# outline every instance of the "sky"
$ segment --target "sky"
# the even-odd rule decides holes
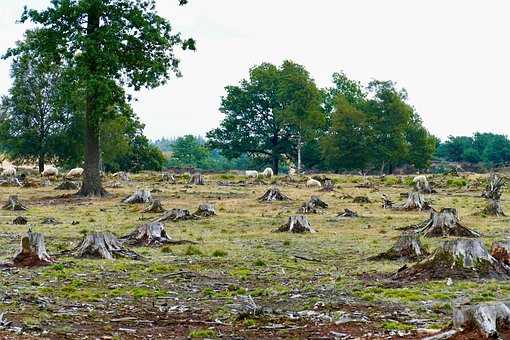
[[[248,76],[249,67],[265,62],[280,64],[283,60],[290,59],[305,66],[320,87],[330,86],[332,73],[343,70],[348,76],[365,84],[373,79],[392,80],[408,90],[410,103],[416,108],[430,132],[443,139],[450,135],[470,135],[477,131],[510,134],[509,108],[507,103],[510,74],[510,46],[508,42],[510,2],[506,0],[267,0],[191,0],[188,5],[179,7],[176,0],[156,0],[159,14],[171,21],[175,30],[197,40],[197,51],[181,54],[182,78],[170,80],[168,84],[156,89],[136,93],[135,111],[146,125],[145,133],[149,138],[174,137],[189,134],[201,135],[218,126],[222,118],[219,108],[225,85],[234,85]],[[4,51],[20,39],[28,26],[16,23],[24,5],[34,8],[45,8],[51,0],[2,0],[0,6],[0,51]],[[0,62],[0,94],[5,94],[9,87],[9,60]]]

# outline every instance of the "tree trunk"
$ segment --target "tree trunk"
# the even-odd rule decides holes
[[[297,146],[297,174],[300,175],[301,173],[301,136],[299,136]]]
[[[279,158],[278,154],[273,154],[272,159],[272,168],[275,176],[279,174]]]
[[[85,159],[83,179],[83,184],[78,194],[82,196],[104,196],[106,193],[102,186],[100,172],[100,142],[99,138],[100,132],[100,126],[99,109],[97,101],[98,98],[97,87],[91,84],[87,84],[86,107],[86,113],[85,118],[86,122],[85,141]],[[93,36],[100,27],[100,14],[96,6],[92,6],[88,13],[87,34],[92,41],[94,38],[89,36]],[[97,63],[94,55],[100,47],[98,46],[88,45],[86,52],[88,55],[87,65],[89,76],[93,78],[97,73]]]
[[[44,170],[45,158],[43,153],[42,152],[39,156],[38,161],[38,165],[39,173],[41,174]]]

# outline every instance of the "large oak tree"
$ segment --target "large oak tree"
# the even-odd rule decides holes
[[[86,196],[101,196],[105,194],[101,184],[100,169],[100,128],[104,121],[113,117],[129,97],[125,92],[126,87],[137,91],[143,87],[154,88],[166,82],[172,74],[179,75],[179,60],[175,53],[176,46],[183,49],[194,49],[194,41],[182,39],[180,34],[173,32],[170,22],[157,14],[154,0],[53,0],[48,8],[40,11],[25,9],[21,22],[31,21],[38,28],[33,33],[40,43],[36,46],[22,43],[7,52],[6,57],[19,55],[27,50],[37,50],[41,55],[49,56],[49,60],[63,64],[73,74],[76,81],[73,85],[84,88],[85,106],[85,166],[84,179],[80,194]],[[187,0],[178,0],[182,6]]]

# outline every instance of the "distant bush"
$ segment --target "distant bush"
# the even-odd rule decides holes
[[[468,180],[463,178],[451,178],[447,179],[447,186],[451,187],[455,187],[460,188],[464,187],[468,185]]]

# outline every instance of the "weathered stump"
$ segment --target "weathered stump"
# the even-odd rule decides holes
[[[392,209],[394,205],[394,204],[387,195],[383,194],[381,194],[382,202],[382,208],[385,209]]]
[[[26,217],[22,216],[17,216],[13,221],[12,223],[15,225],[26,225],[28,223],[28,219]]]
[[[63,181],[65,182],[63,182],[54,189],[57,190],[79,190],[79,188],[80,188],[78,184],[74,182],[66,180]]]
[[[296,215],[298,216],[293,216],[289,217],[288,222],[274,231],[277,232],[284,232],[301,233],[305,233],[309,232],[313,233],[317,232],[310,224],[306,216],[300,215]]]
[[[161,181],[166,182],[170,182],[172,184],[176,184],[176,180],[172,173],[162,173],[161,177]]]
[[[412,233],[407,233],[400,236],[398,240],[389,250],[378,255],[368,259],[373,260],[412,260],[412,261],[420,259],[430,254],[423,247],[420,240],[419,235]]]
[[[510,265],[510,240],[504,240],[506,241],[495,242],[492,244],[491,251],[491,255],[495,258],[500,262],[506,265]]]
[[[51,264],[56,261],[51,257],[50,257],[46,251],[44,239],[43,235],[39,233],[34,233],[29,230],[27,234],[23,236],[21,240],[20,249],[13,259],[14,266],[19,267],[27,267],[42,266]]]
[[[330,179],[325,179],[322,185],[322,189],[319,191],[326,192],[331,192],[335,191],[335,186],[332,180]]]
[[[410,192],[407,199],[403,204],[395,206],[393,206],[393,209],[398,210],[409,211],[416,210],[420,211],[429,210],[431,209],[431,205],[424,199],[423,195],[418,192]]]
[[[20,202],[17,195],[11,195],[6,203],[2,208],[5,210],[17,211],[28,210],[28,209],[24,204]]]
[[[141,258],[141,256],[132,251],[129,250],[123,246],[122,242],[109,232],[94,232],[94,233],[87,235],[81,242],[72,252],[74,256],[82,258],[100,258],[113,260],[114,258],[123,257],[137,260]]]
[[[167,211],[161,216],[154,221],[155,222],[177,221],[190,220],[194,218],[194,216],[188,211],[190,210],[175,208],[168,211]]]
[[[190,179],[189,184],[196,185],[205,185],[205,180],[202,174],[197,172],[192,175]]]
[[[120,180],[125,182],[129,181],[129,177],[128,173],[127,173],[123,171],[119,171],[121,172],[114,173],[112,176],[112,177]]]
[[[443,208],[440,212],[432,211],[429,219],[416,226],[418,233],[422,234],[426,237],[446,237],[451,236],[476,238],[480,236],[479,233],[462,225],[459,220],[457,210],[453,208]]]
[[[487,185],[485,191],[480,195],[487,200],[487,205],[482,213],[486,215],[497,216],[506,216],[502,209],[500,200],[502,195],[502,189],[505,184],[504,180],[500,177],[493,173],[490,177]]]
[[[200,204],[197,210],[193,215],[197,217],[203,217],[205,218],[215,216],[216,214],[214,205],[210,203],[202,203],[204,204]]]
[[[501,263],[491,256],[480,239],[456,239],[446,241],[428,257],[422,261],[417,263],[410,267],[399,270],[394,276],[395,279],[409,281],[452,278],[461,279],[491,278],[500,279],[510,279],[510,268]]]
[[[156,199],[152,201],[149,206],[148,206],[141,212],[146,213],[163,213],[165,210],[162,205],[160,200],[158,200]]]
[[[364,204],[372,203],[368,197],[364,196],[358,196],[353,199],[353,203]]]
[[[133,246],[158,246],[166,244],[178,244],[193,243],[195,242],[184,240],[173,240],[167,234],[163,223],[159,222],[152,222],[147,224],[142,225],[135,230],[131,233],[121,238],[126,244]]]
[[[142,189],[138,189],[130,196],[129,196],[122,200],[123,203],[133,204],[142,203],[151,203],[153,199],[151,194],[149,190]]]
[[[328,208],[328,204],[321,200],[320,197],[316,196],[311,196],[310,200],[307,202],[303,203],[298,212],[298,213],[303,214],[319,213],[323,210],[321,209],[326,209]]]
[[[510,302],[497,302],[495,303],[485,303],[474,305],[465,305],[455,306],[453,313],[453,327],[459,329],[470,329],[479,330],[486,339],[501,339],[499,331],[508,331],[510,328]]]
[[[347,208],[346,209],[345,207],[344,212],[339,212],[337,215],[337,217],[342,218],[355,218],[359,217],[358,213],[354,211]]]
[[[280,189],[275,186],[273,186],[265,192],[266,193],[257,200],[262,201],[269,202],[276,201],[283,201],[290,200],[290,198],[281,192]]]

